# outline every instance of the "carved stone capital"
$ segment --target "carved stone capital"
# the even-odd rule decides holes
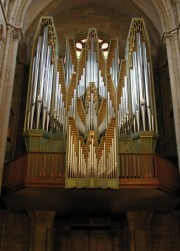
[[[163,41],[167,46],[167,44],[171,44],[172,37],[171,33],[165,33],[163,37]]]
[[[22,30],[20,28],[16,28],[10,25],[7,25],[6,30],[6,36],[8,36],[15,40],[17,40],[15,39],[19,40],[23,37]]]
[[[14,29],[15,28],[10,25],[7,25],[6,28],[6,36],[13,36]]]
[[[175,41],[176,39],[179,40],[179,30],[180,28],[178,27],[172,30],[173,31],[166,32],[164,33],[163,38],[163,42],[167,44],[167,43],[171,43],[172,37]]]
[[[172,31],[171,34],[174,40],[179,40],[179,36],[177,28],[176,30]]]
[[[13,38],[19,40],[23,37],[22,30],[20,28],[16,28],[14,29]]]

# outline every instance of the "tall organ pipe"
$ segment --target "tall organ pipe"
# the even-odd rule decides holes
[[[30,92],[28,107],[28,114],[26,126],[27,131],[30,127],[30,118],[32,118],[32,106],[35,105],[31,103],[31,98],[33,94],[34,89],[33,91],[34,77],[35,69],[36,57],[34,56],[33,60],[33,64],[31,77]]]
[[[146,50],[146,46],[144,42],[142,44],[143,59],[144,65],[144,73],[145,85],[146,101],[147,109],[148,121],[149,129],[150,131],[152,130],[151,123],[152,125],[151,120],[151,101],[150,97],[152,94],[150,92],[150,86],[148,72],[148,66]]]
[[[141,110],[142,116],[143,130],[145,131],[146,127],[145,129],[145,92],[144,79],[143,68],[142,49],[140,33],[136,33],[137,50],[138,71],[139,83],[140,99]]]
[[[41,46],[42,42],[42,38],[41,35],[38,39],[37,50],[35,64],[34,78],[33,85],[33,90],[31,98],[32,109],[31,112],[30,129],[34,128],[33,127],[34,115],[35,105],[37,90],[38,79],[39,69],[40,60]]]

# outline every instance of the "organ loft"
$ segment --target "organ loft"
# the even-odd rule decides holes
[[[124,60],[120,59],[119,54],[118,41],[110,38],[103,44],[95,28],[90,28],[85,38],[78,42],[71,38],[66,38],[66,50],[64,58],[58,59],[58,40],[52,17],[42,17],[40,21],[34,38],[30,73],[24,132],[24,136],[28,152],[38,151],[53,152],[66,152],[65,183],[65,188],[106,188],[119,189],[119,175],[124,176],[127,172],[122,160],[118,159],[118,153],[154,153],[158,135],[152,66],[149,40],[145,24],[143,19],[132,19],[128,34]],[[140,177],[140,168],[137,164],[135,174]],[[75,48],[79,45],[79,51]]]

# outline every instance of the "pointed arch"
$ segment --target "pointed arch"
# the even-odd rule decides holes
[[[157,0],[152,0],[152,2],[156,9],[159,14],[161,21],[163,32],[168,31],[176,27],[176,22],[175,11],[176,13],[175,7],[175,3],[169,0],[163,0],[155,1]]]

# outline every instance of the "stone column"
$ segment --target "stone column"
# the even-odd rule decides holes
[[[164,39],[166,45],[168,60],[170,79],[171,87],[172,99],[174,115],[175,129],[176,134],[177,150],[178,155],[179,169],[180,167],[180,72],[179,68],[180,62],[180,39],[178,34],[178,30],[177,29],[172,32],[165,34]]]
[[[29,251],[53,251],[54,249],[54,220],[55,212],[53,211],[41,211],[35,210],[37,211],[30,211],[28,212],[30,219],[31,225],[31,229],[30,244]]]
[[[5,223],[6,225],[7,219],[7,215],[6,211],[5,211],[0,208],[0,250],[3,250],[4,233]]]
[[[127,212],[127,217],[129,226],[130,236],[129,251],[151,251],[150,225],[152,219],[153,213],[151,212]]]
[[[4,42],[4,46],[3,57],[1,66],[0,71],[0,116],[1,120],[0,141],[0,188],[1,190],[2,182],[3,170],[5,153],[7,136],[9,118],[11,103],[13,87],[14,79],[15,72],[16,60],[18,45],[19,41],[21,37],[21,31],[20,29],[16,29],[9,25],[7,27],[6,37]]]
[[[175,231],[174,231],[176,236],[177,250],[180,250],[180,211],[174,211],[173,214],[175,225]]]
[[[4,46],[4,40],[5,38],[4,31],[5,27],[4,29],[5,24],[3,27],[3,24],[0,24],[0,68],[1,66],[2,61]]]

